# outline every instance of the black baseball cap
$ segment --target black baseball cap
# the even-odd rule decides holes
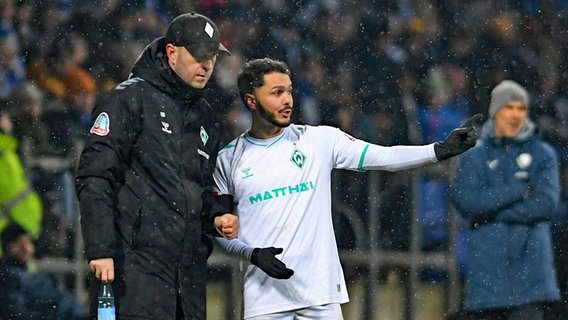
[[[213,55],[221,52],[230,53],[222,44],[219,30],[212,20],[203,15],[193,12],[184,14],[178,16],[171,21],[168,27],[165,38],[166,43],[170,43],[176,46],[183,46],[199,61],[204,60]]]

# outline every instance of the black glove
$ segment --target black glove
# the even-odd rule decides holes
[[[474,122],[481,121],[484,117],[480,114],[476,114],[465,122],[462,126],[453,130],[444,141],[436,142],[434,146],[435,153],[438,160],[441,161],[464,152],[476,145],[477,135],[476,129],[473,126]]]
[[[271,277],[278,279],[287,279],[291,277],[294,273],[293,269],[286,268],[286,265],[280,260],[274,256],[283,252],[283,248],[267,247],[269,248],[255,248],[252,253],[250,261],[253,264],[258,267]]]

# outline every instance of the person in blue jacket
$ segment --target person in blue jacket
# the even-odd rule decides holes
[[[467,242],[468,250],[464,308],[470,315],[468,319],[495,319],[536,320],[543,319],[543,307],[545,303],[559,299],[559,293],[553,262],[553,249],[551,241],[551,223],[560,195],[558,158],[553,148],[535,134],[535,125],[528,116],[529,95],[521,85],[511,80],[504,80],[492,90],[489,111],[489,119],[482,125],[480,139],[475,147],[460,157],[456,175],[451,192],[451,196],[458,212],[469,220],[470,226]]]
[[[34,271],[30,261],[34,257],[35,247],[29,233],[23,227],[16,223],[11,223],[1,232],[1,243],[3,254],[0,260],[0,304],[0,319],[33,319],[56,320],[64,319],[69,320],[89,320],[88,310],[84,304],[69,291],[59,288],[56,282],[49,275]]]

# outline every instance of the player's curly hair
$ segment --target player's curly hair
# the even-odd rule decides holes
[[[239,74],[237,80],[239,92],[241,99],[246,107],[245,94],[252,94],[256,88],[258,88],[264,85],[264,75],[274,72],[284,73],[290,76],[291,74],[289,68],[285,62],[280,61],[269,58],[261,58],[252,60],[244,64],[243,68]]]

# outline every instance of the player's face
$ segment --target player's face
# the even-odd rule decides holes
[[[522,102],[518,101],[511,101],[500,109],[495,115],[494,121],[495,133],[497,137],[512,138],[518,135],[524,124],[528,116],[528,111],[526,107]]]
[[[207,59],[202,61],[197,61],[184,46],[175,47],[169,43],[166,49],[168,53],[169,63],[174,72],[186,83],[191,86],[198,89],[204,88],[211,76],[217,59],[217,55],[213,55]]]
[[[272,72],[264,76],[264,85],[256,89],[254,94],[255,100],[255,105],[259,121],[264,121],[277,127],[286,127],[290,124],[293,107],[292,85],[290,77],[286,74],[277,72]]]

